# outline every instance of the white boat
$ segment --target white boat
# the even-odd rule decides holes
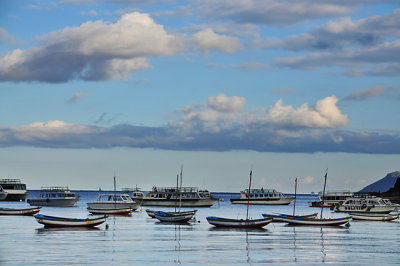
[[[371,213],[349,213],[349,215],[351,215],[353,220],[357,220],[376,221],[391,221],[397,219],[399,219],[399,214],[389,214]]]
[[[393,204],[387,199],[383,200],[382,198],[378,197],[373,197],[370,196],[366,197],[353,197],[347,198],[345,202],[341,205],[335,206],[333,211],[340,212],[363,213],[389,213],[398,209],[398,206]]]
[[[75,193],[70,191],[68,187],[56,186],[54,187],[42,187],[38,198],[28,199],[27,202],[32,206],[38,206],[61,207],[70,207],[74,206],[77,201],[79,200],[80,196],[76,196]]]
[[[22,183],[20,179],[0,179],[0,184],[3,188],[6,193],[7,191],[7,195],[5,199],[2,200],[6,201],[25,201],[25,200],[29,194],[26,190],[26,184]]]
[[[0,200],[5,200],[8,194],[9,193],[5,191],[1,185],[0,186]]]
[[[187,222],[191,219],[192,219],[195,214],[196,214],[197,210],[192,210],[194,211],[187,211],[171,212],[155,211],[153,216],[162,222],[179,222],[184,223],[182,222]]]
[[[260,189],[251,189],[250,191],[246,189],[240,192],[242,198],[236,199],[230,199],[232,204],[242,204],[263,205],[288,205],[295,199],[290,197],[285,196],[282,192],[279,192],[274,189],[266,189],[262,188]]]
[[[31,216],[39,212],[41,208],[42,207],[35,207],[33,208],[0,208],[0,215],[18,215],[27,216]]]
[[[103,223],[107,220],[108,216],[104,216],[95,218],[79,219],[81,218],[70,218],[60,217],[50,216],[39,214],[34,215],[34,216],[37,222],[44,225],[46,227],[93,227],[99,225]]]
[[[261,228],[267,225],[273,220],[272,218],[254,219],[233,219],[210,216],[206,218],[208,222],[209,223],[217,227],[224,227],[243,228]]]
[[[318,195],[319,201],[316,201],[308,202],[309,207],[322,207],[333,208],[335,205],[339,205],[343,204],[348,197],[353,197],[354,193],[349,191],[339,190],[332,190],[330,191],[326,191],[324,197],[322,195],[322,190]],[[322,202],[323,202],[323,206],[322,206]]]
[[[172,187],[155,187],[154,185],[152,191],[148,192],[143,199],[143,206],[153,206],[174,207],[178,207],[179,203],[177,199],[181,198],[181,207],[209,207],[219,200],[212,197],[210,193],[206,190],[200,190],[196,187],[184,187],[180,188]]]
[[[296,215],[278,214],[262,214],[263,217],[268,218],[273,218],[273,222],[286,222],[280,218],[282,217],[299,218],[308,218],[312,219],[317,217],[318,213],[312,213],[314,214],[302,215]]]
[[[88,207],[94,209],[106,209],[111,210],[109,209],[129,208],[133,210],[133,211],[139,208],[140,204],[134,201],[130,198],[128,194],[100,194],[94,202],[88,203],[87,204]]]

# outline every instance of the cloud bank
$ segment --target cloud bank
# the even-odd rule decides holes
[[[384,134],[361,132],[352,132],[340,128],[347,125],[348,119],[337,106],[337,97],[331,96],[320,100],[312,107],[305,104],[297,108],[283,105],[281,100],[271,106],[261,108],[257,111],[246,111],[244,98],[235,96],[229,97],[223,94],[210,97],[202,104],[191,106],[186,106],[176,111],[177,118],[164,126],[156,127],[138,126],[121,124],[109,127],[88,125],[72,124],[60,121],[37,122],[22,126],[0,127],[0,147],[19,146],[27,146],[53,148],[101,148],[124,147],[165,149],[170,150],[210,151],[249,150],[264,152],[310,153],[317,152],[338,152],[388,154],[400,153],[400,134]]]

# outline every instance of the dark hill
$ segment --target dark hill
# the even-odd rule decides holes
[[[386,192],[390,189],[393,188],[397,180],[400,176],[400,171],[396,171],[386,175],[385,177],[367,186],[358,192],[364,193],[377,192],[382,192],[380,193]]]

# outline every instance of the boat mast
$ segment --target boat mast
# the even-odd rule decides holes
[[[250,172],[250,178],[249,185],[248,196],[247,194],[248,198],[247,211],[246,217],[246,220],[248,220],[249,207],[250,195],[251,184],[252,176],[252,169]]]
[[[180,192],[179,190],[180,194],[180,201],[179,208],[179,212],[181,212],[182,195],[182,179],[183,165],[181,165],[180,180]]]
[[[328,169],[327,167],[324,181],[324,186],[323,191],[321,203],[321,213],[320,217],[322,220],[322,216],[324,205],[324,198],[326,185],[327,175]]]
[[[114,208],[116,208],[116,181],[115,172],[114,175]]]
[[[295,211],[296,203],[297,189],[297,176],[295,179],[295,192],[294,203],[293,212],[293,216],[295,216]]]
[[[176,193],[175,200],[175,205],[174,203],[175,208],[175,212],[176,212],[178,200],[178,186],[179,174],[177,174],[176,185],[176,191],[175,195]]]

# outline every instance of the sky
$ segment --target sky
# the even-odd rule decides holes
[[[393,0],[325,0],[193,0],[189,1],[119,0],[29,0],[23,1],[5,0],[0,2],[0,178],[22,178],[28,189],[38,189],[43,186],[68,186],[72,189],[112,189],[115,174],[118,188],[137,186],[148,191],[153,186],[174,186],[176,175],[183,166],[183,185],[218,191],[238,192],[248,186],[249,172],[253,169],[253,187],[275,188],[286,193],[294,193],[294,178],[299,178],[298,191],[302,193],[322,191],[324,174],[328,171],[327,190],[347,190],[356,191],[394,171],[400,170],[400,38],[400,3]]]

